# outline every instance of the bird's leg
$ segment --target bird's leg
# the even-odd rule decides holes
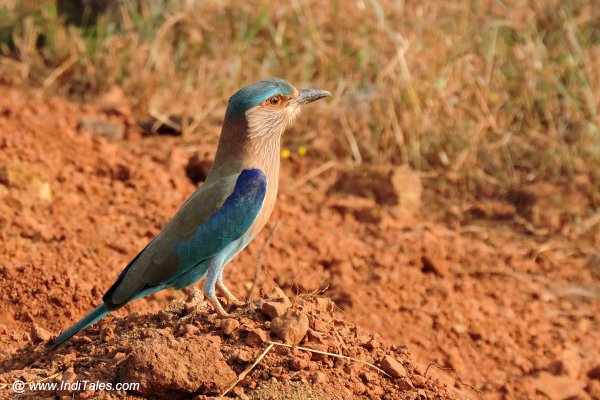
[[[217,260],[213,260],[210,264],[206,274],[206,281],[204,287],[204,292],[208,300],[213,307],[217,313],[219,317],[224,318],[232,317],[229,313],[227,313],[219,301],[215,293],[215,286],[217,282],[219,275],[219,264],[221,264]]]
[[[245,303],[237,299],[225,285],[223,282],[223,278],[222,276],[224,268],[224,265],[219,268],[217,281],[216,284],[217,287],[226,298],[230,304],[238,306],[242,306],[246,304]]]
[[[217,282],[217,287],[227,299],[229,304],[235,305],[237,306],[241,306],[245,305],[245,303],[237,299],[225,285],[222,280],[223,279],[219,279]]]

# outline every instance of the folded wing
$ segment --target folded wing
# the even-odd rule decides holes
[[[152,288],[167,287],[176,281],[177,277],[216,255],[231,243],[241,237],[251,226],[260,212],[267,190],[267,180],[265,175],[260,169],[247,169],[238,174],[229,176],[203,185],[193,194],[161,232],[123,271],[113,285],[102,298],[108,307],[117,308],[144,292],[153,292]]]

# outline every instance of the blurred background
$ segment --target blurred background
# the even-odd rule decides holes
[[[46,90],[86,103],[117,85],[130,97],[136,117],[177,115],[183,118],[185,135],[217,135],[226,100],[240,86],[276,74],[298,85],[324,87],[336,93],[333,101],[315,111],[327,117],[318,119],[319,143],[297,131],[288,137],[289,147],[317,145],[329,157],[363,163],[405,163],[418,170],[443,172],[463,194],[482,196],[505,194],[527,181],[580,179],[590,191],[594,204],[598,205],[600,182],[600,28],[600,7],[595,0],[557,1],[397,1],[393,0],[248,2],[242,5],[234,1],[2,1],[0,8],[0,79],[5,82],[26,82],[42,85]]]

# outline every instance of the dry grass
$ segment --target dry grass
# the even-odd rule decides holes
[[[597,0],[484,1],[314,0],[293,0],[278,2],[255,0],[247,4],[231,1],[118,2],[89,29],[65,26],[52,1],[24,3],[4,0],[0,6],[1,80],[18,79],[45,85],[51,90],[85,100],[113,85],[120,85],[134,101],[137,114],[184,114],[197,120],[195,135],[216,135],[227,97],[243,84],[276,74],[297,84],[328,88],[336,97],[310,110],[321,117],[301,120],[314,125],[295,129],[287,144],[318,147],[327,158],[373,163],[386,162],[405,163],[422,170],[443,172],[470,194],[499,193],[533,180],[566,180],[582,174],[590,177],[593,195],[598,202],[600,185],[600,4]]]

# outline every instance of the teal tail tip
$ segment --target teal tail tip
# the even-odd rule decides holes
[[[63,332],[57,337],[53,341],[48,342],[47,347],[54,349],[62,344],[68,340],[73,336],[96,322],[108,314],[110,311],[104,303],[97,307],[79,321],[69,328]]]

